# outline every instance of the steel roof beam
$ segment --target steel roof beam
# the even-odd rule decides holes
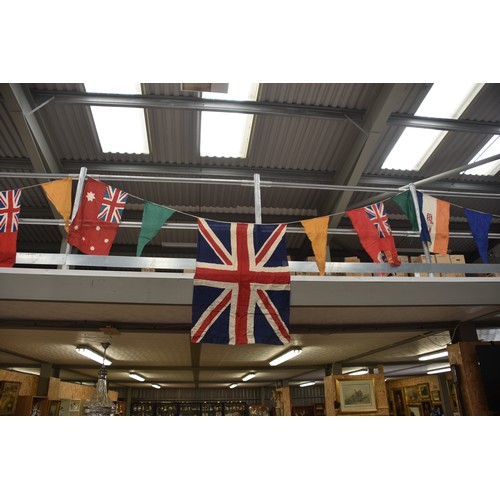
[[[95,106],[130,107],[176,109],[196,111],[205,111],[292,116],[315,117],[351,121],[356,125],[365,119],[366,111],[335,107],[264,102],[205,99],[203,98],[112,94],[82,93],[71,93],[31,90],[36,102],[44,103],[51,99],[56,103],[65,104]],[[392,112],[388,117],[387,124],[393,126],[399,126],[495,135],[500,134],[500,122],[483,122],[472,120],[417,116],[403,113]]]
[[[24,85],[12,83],[14,84],[0,84],[0,89],[5,101],[6,106],[21,137],[25,146],[35,171],[42,173],[56,173],[62,171],[62,167],[58,158],[53,152],[51,147],[47,139],[45,131],[37,116],[33,111],[32,97]]]
[[[190,97],[180,97],[110,94],[86,93],[70,93],[52,92],[32,90],[33,96],[38,103],[53,98],[55,103],[77,105],[123,107],[148,108],[158,108],[193,111],[205,111],[256,114],[283,115],[289,116],[293,115],[344,120],[362,121],[364,112],[360,110],[323,106],[247,101],[221,100]]]

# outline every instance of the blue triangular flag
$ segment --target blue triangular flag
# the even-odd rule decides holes
[[[470,229],[479,252],[484,264],[488,262],[488,234],[490,225],[492,221],[492,215],[463,208],[469,223]]]

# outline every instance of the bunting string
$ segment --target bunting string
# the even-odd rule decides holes
[[[228,223],[220,220],[205,218],[164,205],[152,202],[136,195],[121,190],[88,176],[85,181],[82,197],[77,213],[70,225],[72,176],[61,179],[34,184],[8,191],[0,191],[3,205],[12,204],[4,210],[11,225],[7,232],[17,235],[18,218],[21,209],[20,192],[27,189],[42,187],[49,201],[64,218],[70,244],[89,254],[105,255],[109,252],[129,197],[142,202],[144,206],[138,256],[144,247],[157,233],[168,219],[175,213],[199,220],[205,220],[217,223]],[[366,207],[286,222],[284,226],[301,224],[312,243],[318,265],[324,273],[324,248],[329,217],[348,216],[363,246],[374,262],[388,262],[395,266],[400,265],[384,203],[398,196],[397,204],[411,221],[415,221],[416,214],[414,204],[409,201],[408,190],[403,190]],[[438,199],[418,191],[420,218],[422,223],[421,240],[428,241],[431,253],[445,254],[448,248],[449,228],[449,212],[451,206],[464,210],[464,216],[468,220],[471,231],[483,261],[487,262],[487,246],[489,225],[498,215],[472,210],[460,205]],[[12,265],[12,253],[15,248],[15,237],[11,235],[7,251],[11,255],[4,265],[1,255],[4,250],[1,237],[5,239],[2,233],[0,237],[0,266]],[[88,226],[95,230],[96,234],[89,234]],[[263,226],[277,225],[274,223],[258,223]],[[6,199],[9,192],[18,194]],[[434,204],[440,212],[433,213]],[[425,203],[425,218],[422,211]],[[440,227],[440,219],[445,221]]]

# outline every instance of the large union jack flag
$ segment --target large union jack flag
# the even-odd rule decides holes
[[[97,218],[101,221],[119,224],[121,220],[122,212],[125,207],[128,196],[128,193],[120,190],[111,186],[107,186]]]
[[[380,202],[369,206],[364,207],[365,210],[369,218],[376,228],[378,230],[380,238],[386,237],[392,234],[390,226],[388,221],[388,217],[385,211],[384,204]]]
[[[21,189],[14,189],[16,190],[0,191],[0,233],[13,233],[18,231],[20,205]]]
[[[290,275],[286,253],[285,235],[286,231],[286,224],[275,225],[234,223],[225,223],[198,219],[198,241],[196,270],[194,278],[193,307],[191,341],[195,343],[236,344],[284,344],[290,342],[289,325],[290,293]]]

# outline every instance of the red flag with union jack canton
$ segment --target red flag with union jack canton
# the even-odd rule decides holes
[[[289,325],[290,295],[290,275],[287,258],[285,237],[286,225],[227,223],[199,219],[196,271],[194,278],[192,320],[191,341],[195,343],[238,344],[285,344],[290,342]]]
[[[383,202],[380,202],[375,204],[346,212],[351,221],[363,247],[374,262],[379,263],[387,262],[394,266],[399,266],[400,263],[391,229],[388,220]]]
[[[71,224],[67,239],[67,242],[87,255],[108,255],[116,235],[126,203],[128,193],[91,178],[88,178],[85,184],[83,195],[76,215]]]
[[[19,220],[18,220],[20,209],[21,189],[17,189],[6,191],[0,191],[0,267],[13,267],[16,259],[17,239]]]

